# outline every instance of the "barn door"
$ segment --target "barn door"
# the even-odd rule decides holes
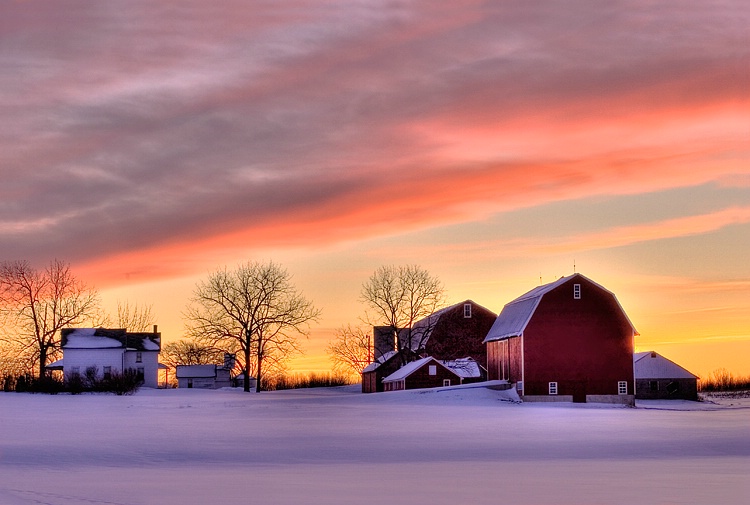
[[[586,403],[586,381],[571,381],[571,389],[572,399],[574,403]]]

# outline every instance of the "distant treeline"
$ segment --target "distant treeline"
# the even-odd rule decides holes
[[[750,376],[737,376],[723,368],[713,371],[707,378],[699,380],[699,390],[704,392],[723,391],[727,391],[750,390]]]
[[[324,387],[334,387],[348,385],[355,383],[351,377],[343,374],[327,373],[314,373],[300,374],[298,373],[286,375],[281,375],[271,378],[267,378],[262,388],[267,391],[294,389]]]

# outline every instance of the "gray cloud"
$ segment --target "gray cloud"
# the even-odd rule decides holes
[[[410,133],[411,126],[451,117],[458,124],[506,124],[529,117],[548,117],[560,122],[630,113],[634,108],[693,107],[746,97],[747,87],[737,62],[747,61],[747,7],[738,1],[721,4],[685,3],[672,10],[651,5],[588,2],[503,5],[477,2],[440,9],[426,3],[343,2],[335,6],[306,2],[278,7],[271,3],[37,1],[0,3],[0,84],[0,248],[3,257],[45,261],[51,256],[81,261],[118,251],[221,233],[285,215],[288,219],[402,179],[418,191],[420,182],[454,169],[455,161],[436,163],[433,140]]]

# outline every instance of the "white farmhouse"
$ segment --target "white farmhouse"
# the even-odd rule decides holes
[[[67,328],[61,330],[61,346],[63,353],[63,358],[47,366],[50,370],[62,370],[66,377],[75,374],[86,375],[88,370],[95,370],[97,378],[104,378],[113,373],[121,373],[126,369],[136,370],[146,387],[158,388],[158,357],[160,350],[161,335],[154,324],[154,331],[131,333],[124,329],[86,328]]]

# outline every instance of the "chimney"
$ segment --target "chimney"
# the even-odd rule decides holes
[[[158,333],[158,327],[155,323],[153,326],[153,332],[154,334]]]

